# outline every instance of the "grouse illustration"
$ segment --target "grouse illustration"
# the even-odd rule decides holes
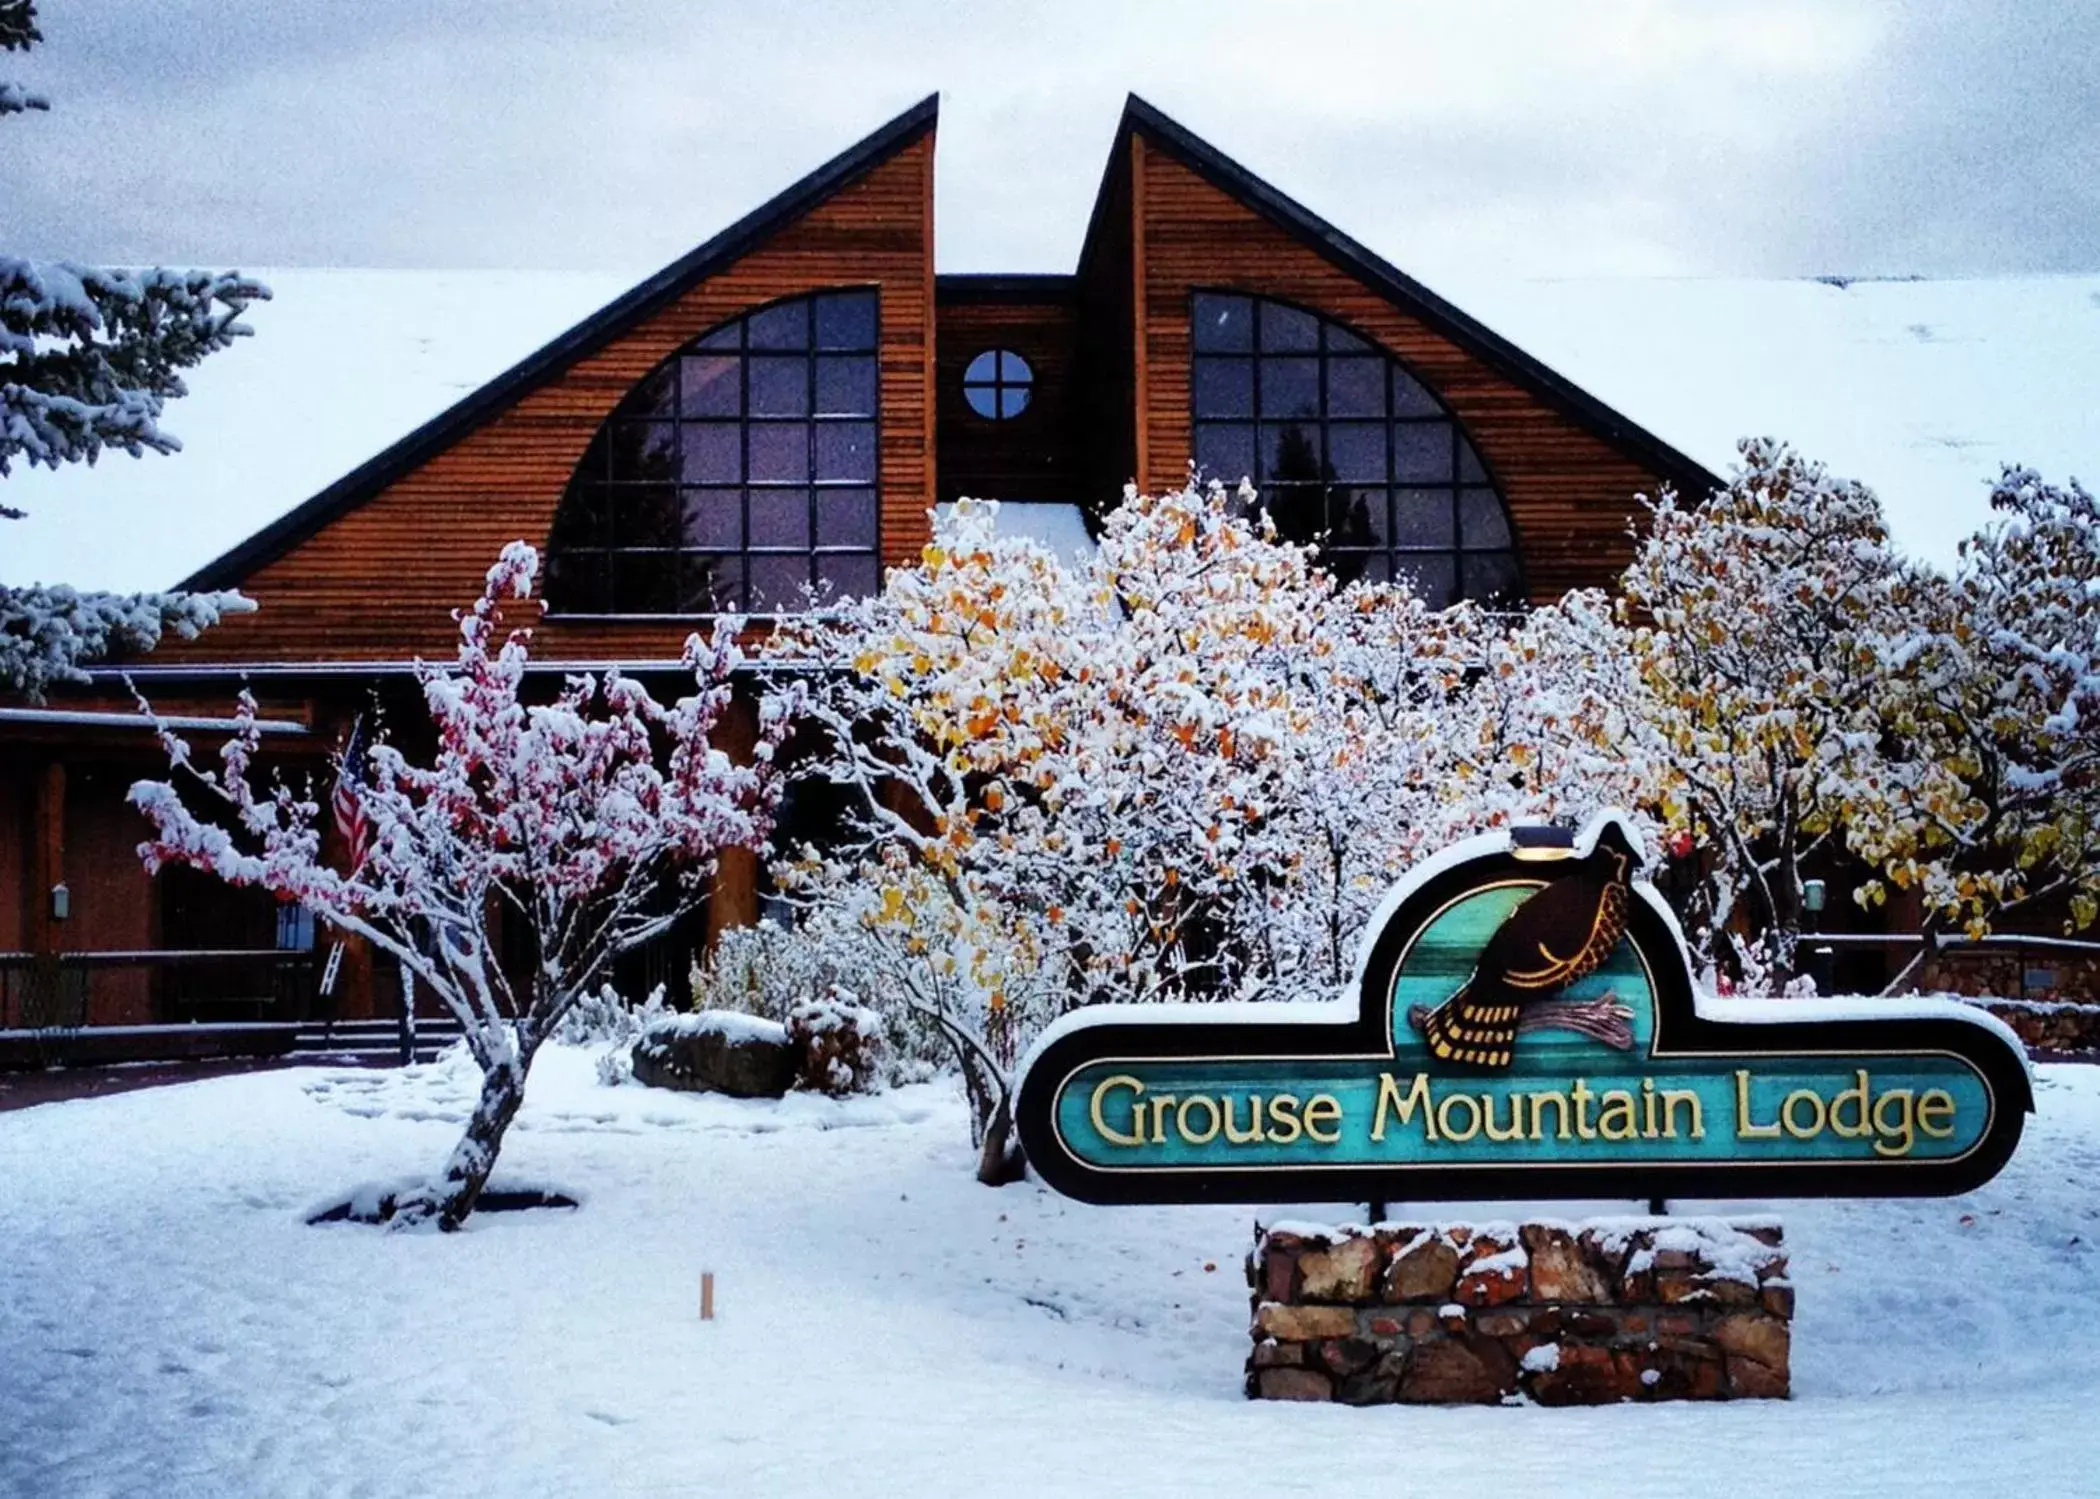
[[[1602,968],[1626,931],[1630,901],[1630,877],[1641,858],[1617,820],[1604,825],[1591,852],[1519,904],[1484,945],[1474,972],[1454,995],[1433,1009],[1416,1005],[1407,1017],[1439,1060],[1459,1069],[1498,1070],[1508,1068],[1519,1032],[1551,1027],[1573,1030],[1621,1050],[1631,1049],[1630,1011],[1610,993],[1587,1003],[1557,998],[1566,988]]]

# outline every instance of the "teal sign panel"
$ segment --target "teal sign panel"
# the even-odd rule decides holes
[[[1679,931],[1659,896],[1637,877],[1639,854],[1624,819],[1609,814],[1544,859],[1494,834],[1446,852],[1394,891],[1368,934],[1354,1004],[1305,1015],[1257,1005],[1099,1007],[1064,1018],[1030,1054],[1019,1088],[1017,1118],[1031,1162],[1050,1185],[1089,1201],[1415,1200],[1536,1196],[1904,1195],[1968,1190],[2008,1159],[2031,1103],[2024,1053],[1996,1021],[1954,1002],[1699,1001]]]

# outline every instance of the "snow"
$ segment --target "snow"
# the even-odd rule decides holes
[[[995,536],[1036,542],[1063,563],[1085,563],[1096,551],[1096,542],[1087,529],[1081,504],[1001,499],[995,495],[972,496],[972,498],[1000,500],[993,527]],[[936,519],[945,520],[953,514],[953,503],[936,505]]]
[[[786,1044],[787,1030],[780,1022],[746,1013],[717,1009],[672,1016],[654,1023],[649,1028],[649,1035],[690,1037],[713,1036],[732,1042],[758,1041]]]
[[[2085,1486],[2100,1450],[2090,1408],[2100,1393],[2100,1263],[2090,1182],[2100,1130],[2100,1069],[2041,1068],[2039,1116],[2004,1175],[1959,1200],[1684,1205],[1699,1213],[1777,1212],[1785,1221],[1798,1303],[1793,1402],[1596,1409],[1355,1410],[1244,1401],[1248,1300],[1237,1266],[1259,1211],[1228,1207],[1095,1208],[1024,1185],[995,1192],[972,1183],[963,1103],[939,1082],[872,1098],[751,1101],[595,1084],[590,1050],[552,1046],[542,1056],[498,1176],[581,1198],[580,1210],[489,1215],[452,1237],[303,1224],[301,1213],[366,1181],[436,1165],[471,1106],[479,1074],[460,1058],[400,1071],[275,1070],[0,1115],[0,1431],[0,1494],[465,1495],[664,1493],[1100,1493],[1104,1474],[1130,1492],[1321,1495],[1360,1491],[1381,1465],[1405,1464],[1409,1490],[1591,1494],[2065,1493]],[[716,1321],[696,1316],[701,1272],[715,1274]],[[1622,1204],[1555,1205],[1555,1217],[1634,1209]]]
[[[1987,486],[2003,460],[2028,463],[2053,480],[2100,477],[2100,432],[2089,394],[2100,387],[2100,275],[1891,282],[1599,279],[1515,281],[1441,277],[1435,289],[1554,369],[1719,473],[1731,465],[1738,437],[1776,434],[1880,492],[1901,545],[1940,564],[1987,513]],[[7,480],[7,501],[32,513],[7,529],[0,581],[60,580],[92,588],[165,588],[297,505],[625,290],[638,277],[595,273],[293,269],[254,272],[275,294],[246,317],[256,334],[184,375],[192,394],[168,405],[163,424],[183,442],[182,453],[19,474]],[[1043,515],[1036,535],[1055,551],[1079,542],[1068,515]]]

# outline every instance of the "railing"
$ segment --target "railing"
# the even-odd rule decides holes
[[[96,1015],[98,996],[160,1022],[224,1020],[306,1020],[315,1005],[317,970],[316,955],[310,951],[277,949],[153,950],[54,953],[0,952],[0,1028],[61,1031],[85,1028]]]

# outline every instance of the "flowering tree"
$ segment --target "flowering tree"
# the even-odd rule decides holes
[[[2086,927],[2100,911],[2100,504],[2076,482],[2057,488],[2027,469],[2007,467],[1992,494],[1995,519],[1962,543],[1954,575],[1931,592],[1923,644],[1906,659],[1894,728],[1957,780],[1960,796],[1902,809],[1906,815],[1859,819],[1849,835],[1861,853],[1883,866],[1891,883],[1920,890],[1933,926],[1961,926],[1978,935],[2005,915],[2042,906],[2063,911],[2068,930]]]
[[[298,902],[394,957],[454,1014],[485,1080],[463,1137],[434,1181],[397,1199],[394,1220],[456,1229],[472,1210],[522,1098],[533,1056],[578,999],[604,979],[615,956],[660,934],[697,902],[720,849],[763,845],[779,785],[771,761],[793,703],[786,696],[767,700],[753,763],[739,766],[710,745],[711,731],[731,701],[735,621],[720,622],[711,641],[690,637],[683,656],[698,691],[667,706],[630,678],[575,676],[544,706],[523,701],[530,631],[503,627],[505,601],[528,598],[539,560],[531,547],[516,541],[489,572],[483,596],[461,615],[456,663],[418,673],[437,741],[430,765],[420,767],[383,740],[340,783],[371,831],[368,846],[340,870],[323,860],[316,800],[286,784],[256,785],[254,703],[246,693],[218,770],[202,767],[171,731],[160,734],[182,782],[230,809],[231,827],[196,815],[177,782],[140,781],[130,796],[155,829],[140,851],[149,871],[179,863]],[[512,973],[499,959],[495,922],[515,921],[534,955],[528,972]]]
[[[1704,849],[1704,880],[1690,923],[1712,944],[1739,918],[1761,934],[1758,960],[1781,984],[1792,975],[1803,914],[1802,869],[1806,860],[1841,847],[1848,826],[1911,819],[1923,805],[1950,811],[1961,800],[1960,784],[1930,757],[1901,753],[1888,739],[1901,668],[1921,646],[1919,614],[1932,577],[1901,558],[1890,543],[1875,495],[1773,441],[1750,440],[1730,485],[1692,506],[1666,491],[1651,505],[1651,527],[1624,579],[1623,608],[1640,697],[1621,744],[1662,771],[1662,818]]]
[[[169,453],[181,445],[158,425],[164,403],[186,392],[180,372],[252,331],[238,320],[252,302],[270,295],[259,282],[231,272],[103,269],[64,263],[37,263],[0,253],[0,479],[18,462],[53,467],[76,461],[92,463],[106,448]],[[226,614],[253,608],[239,593],[85,593],[61,586],[34,587],[0,584],[0,684],[39,698],[53,681],[80,678],[79,664],[118,651],[149,651],[168,630],[188,639]],[[25,51],[40,41],[32,0],[0,0],[0,52]],[[50,108],[47,98],[0,80],[0,116]],[[0,519],[20,518],[22,512],[0,500]]]
[[[1331,997],[1347,979],[1363,923],[1388,884],[1414,858],[1452,837],[1516,819],[1585,811],[1617,784],[1583,779],[1594,758],[1565,742],[1606,718],[1575,616],[1549,609],[1516,626],[1470,607],[1434,612],[1402,587],[1335,584],[1312,548],[1280,541],[1251,503],[1216,486],[1127,499],[1108,519],[1093,557],[1070,567],[1027,540],[997,535],[995,505],[960,503],[914,567],[892,570],[884,592],[782,633],[772,652],[813,674],[812,708],[827,745],[803,770],[858,789],[859,810],[843,847],[781,873],[821,921],[848,910],[853,940],[885,942],[895,1000],[942,1016],[972,1094],[983,1175],[999,1179],[1011,1054],[1062,1009],[1099,1000]]]

